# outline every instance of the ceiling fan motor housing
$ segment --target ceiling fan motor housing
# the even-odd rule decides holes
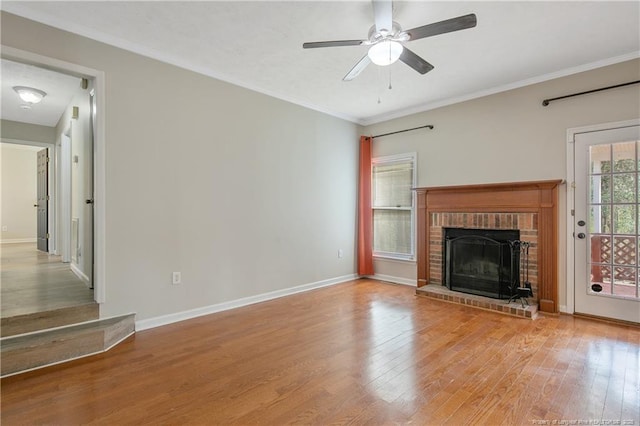
[[[392,28],[390,32],[384,31],[377,32],[375,24],[371,27],[368,33],[368,38],[369,44],[375,44],[381,41],[386,40],[390,40],[400,42],[407,41],[409,38],[408,34],[403,32],[401,26],[395,20],[392,24]]]

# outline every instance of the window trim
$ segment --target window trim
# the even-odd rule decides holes
[[[417,152],[405,153],[372,158],[371,165],[371,186],[372,194],[371,201],[372,205],[370,207],[373,215],[374,210],[409,210],[411,213],[411,233],[410,237],[411,247],[411,254],[404,254],[393,252],[389,252],[375,251],[372,246],[373,257],[376,258],[415,262],[416,260],[416,192],[412,189],[411,194],[411,208],[385,207],[373,207],[374,199],[373,193],[374,189],[374,181],[373,170],[375,165],[399,163],[410,161],[412,162],[412,188],[417,186]],[[375,239],[374,231],[372,228],[372,234]]]

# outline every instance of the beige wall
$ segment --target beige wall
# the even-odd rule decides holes
[[[358,127],[351,123],[150,59],[7,14],[2,14],[2,44],[95,69],[105,72],[106,159],[106,300],[101,309],[102,317],[135,311],[141,320],[354,274],[354,250]],[[171,286],[172,271],[182,271],[182,285]],[[346,255],[339,260],[336,250],[342,249]]]
[[[409,152],[418,152],[418,183],[419,187],[557,179],[567,179],[567,128],[640,118],[640,86],[631,86],[554,102],[545,108],[540,104],[544,99],[640,79],[640,60],[634,60],[477,99],[369,126],[364,130],[365,134],[379,134],[429,124],[436,126],[433,130],[420,130],[377,139],[374,143],[373,155],[378,156]],[[566,186],[562,185],[560,197],[560,305],[566,304]],[[416,281],[416,264],[377,260],[375,264],[377,273]]]
[[[35,242],[37,237],[36,227],[37,219],[37,211],[34,206],[37,202],[37,151],[44,148],[38,148],[4,143],[0,143],[1,182],[0,219],[2,229],[0,241],[4,243],[11,242]]]
[[[53,144],[55,140],[55,130],[53,127],[43,126],[6,120],[1,120],[0,125],[0,136],[4,139],[8,139]]]

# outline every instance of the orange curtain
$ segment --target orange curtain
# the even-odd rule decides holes
[[[358,275],[374,275],[372,248],[373,246],[372,237],[373,232],[371,200],[371,159],[372,137],[361,136],[360,141],[359,170],[359,178],[358,227],[357,262]]]

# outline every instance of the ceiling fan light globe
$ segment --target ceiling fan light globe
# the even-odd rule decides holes
[[[380,66],[386,66],[392,64],[398,60],[403,51],[403,46],[398,42],[390,40],[384,40],[373,45],[369,48],[368,55],[373,63]]]

